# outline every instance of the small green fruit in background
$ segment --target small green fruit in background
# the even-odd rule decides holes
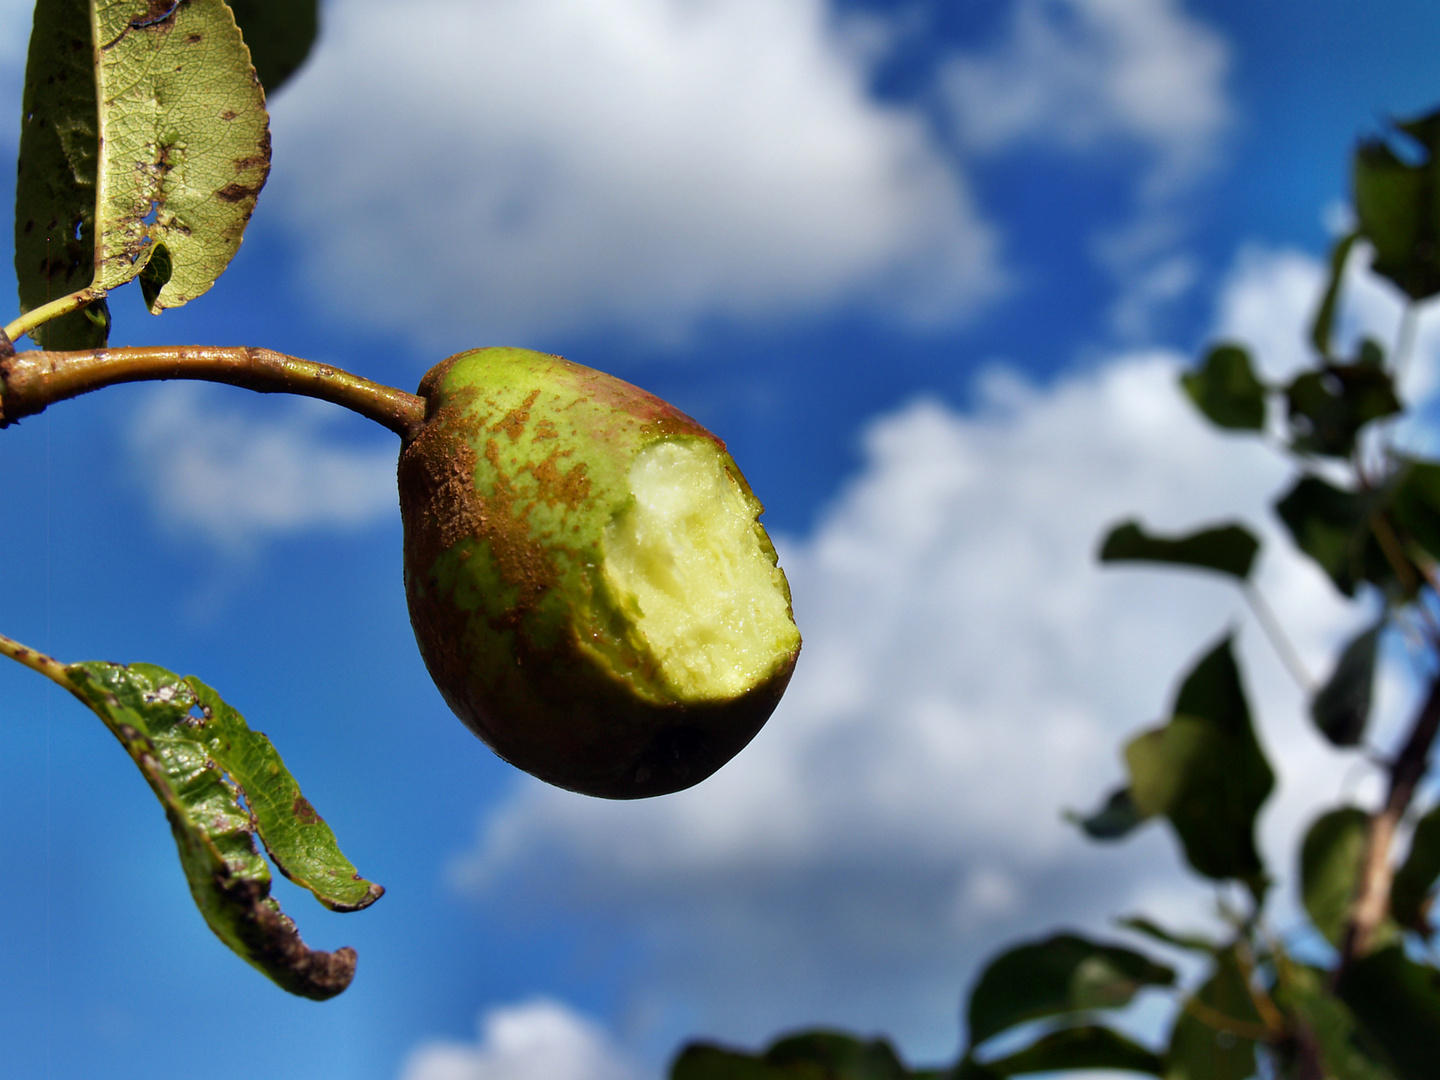
[[[720,440],[671,405],[625,382],[554,356],[521,349],[489,348],[458,354],[428,372],[418,391],[427,401],[426,423],[402,448],[399,467],[406,591],[412,623],[428,670],[453,711],[503,758],[550,783],[595,796],[635,799],[680,790],[705,779],[745,746],[770,716],[789,681],[800,647],[787,582],[758,516],[763,509]]]

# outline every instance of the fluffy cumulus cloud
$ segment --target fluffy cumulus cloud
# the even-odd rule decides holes
[[[833,27],[824,0],[419,0],[399,19],[383,0],[343,0],[328,6],[324,41],[306,72],[273,105],[276,159],[268,200],[282,205],[304,241],[299,250],[311,283],[348,313],[455,345],[610,325],[650,336],[679,334],[705,315],[758,318],[816,310],[861,296],[920,321],[955,319],[999,287],[991,231],[977,218],[962,180],[938,155],[918,115],[877,105],[867,94],[861,52]]]
[[[1224,42],[1213,30],[1184,13],[1180,0],[1022,0],[1014,6],[1009,35],[1001,47],[990,53],[955,57],[943,76],[959,134],[966,145],[977,152],[994,152],[1020,142],[1037,142],[1084,150],[1121,141],[1137,145],[1151,153],[1155,167],[1147,182],[1158,193],[1209,164],[1231,112],[1223,86],[1229,60]]]
[[[875,422],[865,434],[865,464],[811,537],[781,545],[806,643],[789,696],[749,749],[703,786],[662,800],[627,804],[596,803],[530,782],[482,824],[476,846],[451,868],[457,885],[476,894],[522,896],[528,905],[599,912],[649,946],[651,959],[636,977],[634,1006],[672,1040],[687,1030],[756,1044],[784,1026],[817,1021],[892,1032],[919,1058],[953,1052],[959,994],[977,959],[1010,938],[1067,923],[1101,927],[1107,916],[1142,909],[1183,925],[1208,921],[1212,893],[1180,871],[1171,840],[1159,826],[1117,848],[1088,846],[1060,816],[1065,808],[1090,808],[1121,775],[1117,747],[1131,733],[1165,714],[1177,675],[1222,634],[1237,630],[1246,677],[1281,784],[1262,820],[1262,841],[1279,875],[1289,876],[1294,837],[1317,803],[1336,798],[1367,775],[1358,755],[1332,753],[1307,726],[1301,695],[1232,588],[1205,575],[1097,568],[1096,539],[1115,520],[1138,512],[1152,528],[1174,531],[1238,514],[1259,526],[1266,545],[1257,580],[1314,676],[1323,675],[1336,644],[1369,613],[1344,606],[1273,525],[1267,506],[1286,479],[1285,464],[1257,439],[1215,435],[1177,394],[1178,355],[1136,352],[1038,389],[997,367],[967,413],[924,399]],[[1308,308],[1286,302],[1319,281],[1319,265],[1296,256],[1254,251],[1240,263],[1222,306],[1222,329],[1239,337],[1298,339]],[[1380,290],[1355,296],[1357,311],[1386,320]],[[1391,682],[1385,709],[1403,707],[1403,689]],[[1272,375],[1292,361],[1267,348]]]
[[[130,423],[127,442],[132,465],[161,524],[179,534],[197,537],[231,552],[243,552],[269,536],[317,528],[357,528],[397,513],[394,439],[386,437],[355,444],[340,440],[332,429],[339,408],[307,400],[295,401],[277,417],[257,420],[251,414],[222,406],[206,388],[192,384],[169,384],[153,391]]]
[[[481,1019],[476,1043],[436,1042],[423,1045],[411,1054],[401,1073],[401,1080],[639,1080],[640,1072],[598,1025],[558,1002],[543,999],[487,1012]]]
[[[1121,289],[1110,313],[1114,330],[1129,339],[1149,337],[1156,311],[1191,288],[1198,276],[1194,260],[1181,249],[1186,229],[1181,196],[1214,165],[1233,114],[1225,83],[1229,62],[1226,42],[1210,27],[1186,13],[1180,0],[1017,0],[1004,41],[988,52],[958,54],[946,64],[939,79],[961,144],[972,154],[988,155],[1022,146],[1049,146],[1084,155],[1138,152],[1146,163],[1138,173],[1136,214],[1123,228],[1096,240],[1096,257],[1117,279]]]

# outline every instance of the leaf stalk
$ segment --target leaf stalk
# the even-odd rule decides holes
[[[51,320],[77,311],[106,298],[107,290],[92,287],[88,287],[37,307],[15,319],[4,328],[5,334],[12,343],[33,329]]]
[[[0,634],[0,654],[5,656],[45,676],[73,694],[78,694],[63,665],[51,657]]]

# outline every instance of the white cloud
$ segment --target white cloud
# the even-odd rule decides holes
[[[1244,342],[1264,374],[1274,380],[1283,380],[1313,360],[1308,337],[1328,275],[1328,267],[1302,252],[1291,249],[1274,250],[1253,246],[1241,250],[1230,288],[1222,295],[1217,322],[1217,336]],[[1372,251],[1362,243],[1351,253],[1342,290],[1342,303],[1334,337],[1335,350],[1342,356],[1354,350],[1361,336],[1372,336],[1388,353],[1396,347],[1404,304],[1403,296],[1388,282],[1368,271]],[[1440,350],[1440,319],[1434,306],[1421,309],[1409,361],[1405,364],[1401,382],[1402,398],[1412,402],[1426,401],[1435,391],[1438,371],[1433,359]]]
[[[1179,0],[1021,0],[1014,8],[1008,39],[993,53],[956,56],[942,77],[961,140],[975,152],[994,152],[1025,141],[1084,151],[1120,144],[1139,146],[1152,156],[1155,168],[1146,182],[1154,195],[1188,179],[1211,163],[1218,139],[1230,122],[1231,110],[1223,86],[1228,67],[1228,49],[1215,31],[1184,13]]]
[[[544,999],[487,1012],[481,1019],[477,1043],[433,1042],[421,1046],[411,1054],[401,1074],[402,1080],[640,1080],[636,1067],[617,1047],[601,1027],[562,1004]]]
[[[530,782],[483,824],[475,848],[452,868],[460,888],[514,896],[531,908],[584,910],[644,940],[652,958],[636,976],[635,1006],[674,1039],[689,1031],[757,1045],[786,1025],[821,1022],[891,1032],[919,1060],[953,1052],[959,992],[978,958],[1011,938],[1142,909],[1182,925],[1205,919],[1210,892],[1185,880],[1168,834],[1159,826],[1119,847],[1090,847],[1058,816],[1065,807],[1090,809],[1120,776],[1118,745],[1165,712],[1176,676],[1229,626],[1239,626],[1242,662],[1281,787],[1262,818],[1262,842],[1279,877],[1290,877],[1295,839],[1316,805],[1354,790],[1360,755],[1332,753],[1310,728],[1300,695],[1231,588],[1204,575],[1097,568],[1093,551],[1105,526],[1137,512],[1154,528],[1173,531],[1237,514],[1260,526],[1266,544],[1258,580],[1310,669],[1323,676],[1338,642],[1367,615],[1343,605],[1275,527],[1267,507],[1286,479],[1285,464],[1254,438],[1215,435],[1177,393],[1178,356],[1134,353],[1041,390],[998,368],[981,386],[981,404],[969,415],[923,399],[873,424],[865,436],[866,462],[810,539],[781,545],[806,643],[791,691],[770,724],[739,759],[697,789],[646,803],[599,803]],[[1222,305],[1224,327],[1303,331],[1298,306],[1260,310],[1253,297],[1290,297],[1293,276],[1315,280],[1318,264],[1254,252],[1241,262]],[[1382,695],[1382,740],[1405,703],[1404,680],[1391,678]]]
[[[268,200],[280,204],[305,239],[299,250],[312,285],[348,314],[461,346],[611,325],[648,336],[680,334],[704,316],[763,318],[816,310],[856,297],[875,298],[913,319],[951,321],[999,287],[991,230],[976,217],[962,179],[940,159],[919,117],[870,100],[860,52],[831,27],[824,0],[419,0],[399,20],[382,0],[344,0],[328,7],[325,40],[306,71],[273,106],[277,161]]]
[[[1126,341],[1153,338],[1156,312],[1189,289],[1197,276],[1190,257],[1177,249],[1187,229],[1179,198],[1215,165],[1233,111],[1225,86],[1229,65],[1228,46],[1216,31],[1186,13],[1180,0],[1017,0],[1005,40],[991,52],[958,54],[944,66],[939,80],[960,142],[972,154],[993,154],[1022,146],[1052,147],[1086,156],[1140,156],[1135,219],[1096,241],[1096,259],[1116,277],[1120,290],[1109,316],[1112,327]]]
[[[398,449],[392,436],[352,445],[341,441],[330,430],[339,413],[337,407],[303,399],[287,403],[277,419],[255,420],[249,413],[218,407],[201,386],[176,382],[154,390],[134,416],[127,435],[132,468],[162,525],[179,533],[198,536],[230,551],[244,551],[265,537],[317,528],[357,528],[398,513],[395,472]]]

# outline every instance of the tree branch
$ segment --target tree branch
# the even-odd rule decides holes
[[[1372,948],[1376,931],[1389,912],[1391,887],[1395,871],[1391,856],[1391,848],[1398,828],[1426,771],[1429,753],[1440,727],[1440,674],[1432,682],[1428,696],[1417,715],[1405,744],[1390,766],[1390,782],[1385,804],[1370,819],[1358,888],[1342,943],[1341,958],[1333,979],[1337,983],[1347,963],[1366,955]]]
[[[0,428],[44,410],[49,404],[118,383],[152,380],[189,379],[224,383],[263,393],[291,393],[332,402],[372,419],[408,440],[425,420],[425,400],[420,397],[334,368],[260,348],[203,346],[120,348],[73,352],[35,351],[8,355],[0,348]]]

